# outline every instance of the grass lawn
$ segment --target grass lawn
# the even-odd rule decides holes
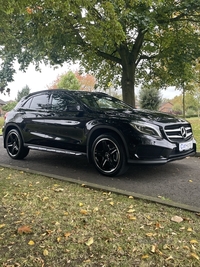
[[[0,117],[0,134],[2,134],[2,127],[4,122],[4,118],[2,117]]]
[[[0,167],[0,267],[60,267],[94,266],[151,267],[163,266],[167,267],[194,266],[200,266],[200,215],[190,212],[158,204],[136,199],[130,196],[126,196],[90,189],[83,185],[78,185],[20,171]]]
[[[188,120],[192,125],[193,132],[195,139],[197,143],[197,151],[200,152],[200,118],[196,117],[194,118],[189,118]]]

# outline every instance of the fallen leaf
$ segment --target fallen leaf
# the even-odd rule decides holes
[[[135,212],[135,209],[130,209],[126,212],[128,213],[132,213]]]
[[[30,240],[28,243],[28,245],[33,246],[35,244],[33,240]]]
[[[189,182],[194,182],[191,180],[189,180]]]
[[[28,234],[32,232],[31,227],[25,225],[20,227],[17,229],[18,234]]]
[[[62,188],[57,188],[53,190],[56,192],[63,192],[65,190]]]
[[[145,255],[144,256],[143,254],[142,259],[146,259],[150,257],[149,256],[148,254]]]
[[[183,218],[179,216],[173,216],[171,219],[171,221],[179,223],[183,221]]]
[[[128,216],[129,220],[136,220],[136,217],[134,216]]]
[[[164,260],[166,261],[173,260],[173,258],[174,257],[170,256],[169,257]]]
[[[99,210],[98,207],[95,207],[93,210],[93,212],[97,212]]]
[[[79,203],[79,206],[82,207],[83,205],[83,203]]]
[[[66,232],[65,234],[64,232],[64,236],[67,238],[72,234],[70,232]]]
[[[155,236],[158,234],[156,233],[146,233],[146,236],[150,237]]]
[[[0,228],[2,228],[6,226],[6,224],[0,224]]]
[[[199,260],[199,256],[197,254],[193,253],[189,254],[192,255],[190,256],[196,259]]]
[[[57,240],[58,243],[60,243],[61,239],[61,237],[58,237]]]
[[[156,245],[152,245],[151,248],[151,252],[154,253],[156,252]]]
[[[48,256],[48,250],[46,249],[44,249],[43,254],[44,256]]]
[[[88,214],[88,211],[83,209],[81,209],[80,212],[81,214],[86,215]]]
[[[134,197],[133,196],[129,196],[129,199],[133,199]]]
[[[112,206],[114,205],[114,202],[111,201],[109,204]]]
[[[94,241],[93,237],[90,237],[86,243],[84,243],[88,246],[91,246],[92,245]]]
[[[198,244],[198,241],[194,239],[192,240],[190,240],[190,244]]]

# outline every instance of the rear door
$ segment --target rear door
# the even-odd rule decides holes
[[[21,126],[23,132],[24,140],[25,143],[40,145],[46,145],[46,124],[45,122],[47,117],[49,113],[49,106],[51,94],[47,92],[39,93],[28,98],[19,111],[21,114],[22,119]]]

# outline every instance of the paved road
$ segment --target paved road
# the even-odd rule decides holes
[[[88,163],[86,158],[63,155],[51,153],[34,151],[30,151],[29,155],[23,160],[14,160],[10,159],[2,145],[2,135],[0,138],[0,165],[24,168],[30,170],[46,173],[52,175],[58,175],[64,179],[71,178],[76,180],[80,183],[91,183],[101,187],[110,187],[119,190],[124,190],[139,196],[157,201],[163,200],[165,202],[174,204],[176,206],[182,207],[182,203],[187,208],[200,212],[200,157],[193,157],[159,166],[151,166],[137,165],[131,166],[126,174],[120,177],[111,178],[102,176],[95,170],[93,166]]]

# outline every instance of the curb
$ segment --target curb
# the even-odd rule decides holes
[[[80,181],[72,178],[49,174],[42,172],[31,170],[26,168],[10,166],[10,165],[0,163],[0,166],[3,167],[17,170],[22,171],[29,173],[36,174],[44,176],[62,181],[65,181],[71,183],[77,184],[82,186],[91,188],[101,190],[108,192],[110,192],[126,196],[131,196],[137,199],[139,199],[156,203],[167,206],[181,209],[186,210],[191,212],[200,213],[200,207],[192,206],[175,202],[174,202],[170,200],[165,200],[159,199],[155,197],[148,196],[132,192],[118,189],[111,187],[99,185],[94,183],[90,183],[86,181]]]

